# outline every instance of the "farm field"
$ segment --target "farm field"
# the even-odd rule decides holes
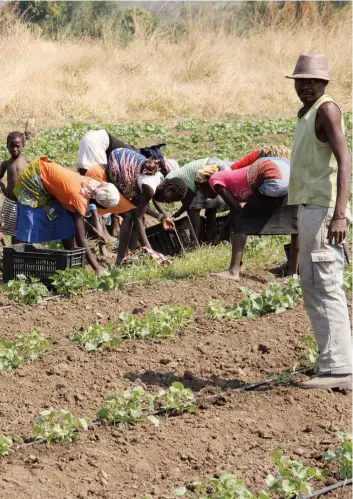
[[[329,475],[321,482],[314,480],[313,487],[318,490],[339,480],[337,463],[327,463],[323,457],[327,450],[339,446],[338,431],[349,432],[351,423],[351,393],[341,392],[303,391],[294,384],[306,374],[296,375],[292,382],[284,374],[309,364],[310,349],[302,340],[313,333],[301,301],[296,298],[283,313],[269,313],[253,318],[244,316],[228,320],[211,318],[208,309],[211,302],[219,301],[229,306],[245,299],[241,286],[261,293],[274,281],[284,287],[286,282],[275,273],[285,261],[284,236],[251,240],[246,251],[241,283],[218,279],[210,274],[226,268],[230,258],[230,245],[226,243],[212,248],[200,248],[175,259],[168,268],[148,263],[123,269],[119,277],[126,285],[118,290],[100,291],[28,305],[15,303],[4,288],[0,292],[1,338],[15,342],[26,332],[37,331],[52,345],[47,353],[12,370],[0,373],[0,435],[11,437],[14,442],[7,455],[0,457],[0,498],[98,498],[114,499],[173,498],[175,489],[226,472],[242,479],[255,496],[266,487],[266,476],[277,473],[271,455],[274,450],[307,466],[330,470]],[[295,123],[293,119],[239,119],[219,122],[191,119],[173,123],[127,123],[120,125],[99,125],[136,146],[167,141],[167,154],[183,164],[192,159],[209,155],[235,159],[264,143],[291,144]],[[71,340],[87,326],[119,323],[119,314],[126,311],[138,320],[154,308],[168,306],[190,307],[194,314],[172,333],[145,339],[123,338],[115,348],[89,351]],[[105,406],[107,397],[140,386],[153,395],[175,383],[181,382],[195,397],[196,410],[167,411],[157,415],[159,422],[146,419],[131,425],[92,424],[97,418],[97,411]],[[35,139],[27,143],[26,154],[31,157],[42,154],[69,167],[74,167],[79,140],[91,126],[78,123],[70,126],[39,130]],[[35,420],[43,410],[64,409],[90,423],[88,431],[79,430],[75,442],[59,444],[33,443]],[[240,389],[246,384],[282,375],[279,381],[248,391]],[[351,498],[351,487],[345,487],[325,495],[329,499]],[[345,115],[348,140],[351,145],[351,113]],[[0,146],[0,160],[5,156],[5,148]],[[270,498],[290,499],[278,493]],[[278,308],[285,302],[276,295]],[[240,499],[254,498],[239,494]]]
[[[1,433],[13,436],[18,444],[33,434],[33,422],[42,410],[64,408],[80,418],[95,419],[97,408],[102,407],[107,396],[138,385],[155,392],[179,380],[196,395],[198,413],[160,418],[159,428],[146,421],[133,427],[110,426],[82,432],[73,444],[28,446],[1,458],[1,497],[66,498],[98,497],[113,498],[171,497],[174,488],[216,473],[228,472],[244,479],[254,493],[263,488],[267,474],[274,471],[270,453],[276,449],[308,466],[325,467],[322,456],[328,448],[337,446],[337,431],[349,429],[351,417],[351,399],[350,394],[300,390],[294,386],[275,386],[248,392],[236,391],[243,383],[266,379],[270,374],[291,370],[304,349],[299,338],[310,334],[309,322],[301,304],[292,310],[276,315],[266,315],[255,320],[245,319],[222,323],[207,318],[206,305],[215,298],[230,303],[240,299],[241,293],[237,284],[205,276],[169,282],[136,284],[121,291],[102,292],[58,301],[43,302],[33,308],[18,305],[2,312],[2,336],[11,341],[29,330],[38,330],[53,346],[53,350],[42,359],[0,376],[1,406]],[[124,341],[118,349],[88,353],[71,342],[69,337],[83,325],[96,322],[104,324],[118,316],[121,311],[140,314],[156,306],[178,303],[190,306],[195,312],[195,321],[171,338],[165,339]],[[274,276],[266,269],[248,272],[242,284],[260,291]],[[350,497],[350,487],[327,496],[336,499]],[[0,300],[4,306],[7,302],[3,294]],[[208,398],[212,393],[220,396]]]

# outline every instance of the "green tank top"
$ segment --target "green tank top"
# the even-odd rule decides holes
[[[291,172],[289,184],[288,204],[312,204],[327,207],[335,207],[337,192],[337,161],[328,142],[325,143],[318,140],[315,131],[315,123],[318,109],[325,102],[334,102],[332,98],[327,95],[323,95],[314,104],[303,117],[298,118],[291,158]],[[343,117],[341,112],[341,125],[344,133]]]

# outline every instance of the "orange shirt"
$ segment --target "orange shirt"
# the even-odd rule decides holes
[[[88,211],[89,201],[81,192],[82,186],[84,182],[84,178],[79,174],[60,165],[43,158],[40,159],[41,172],[41,179],[46,189],[69,211],[74,212],[76,211],[85,217]]]
[[[76,211],[83,216],[87,215],[90,200],[85,197],[81,192],[82,187],[89,178],[93,178],[98,181],[102,182],[107,181],[107,178],[104,169],[98,165],[90,168],[87,173],[92,170],[97,174],[83,176],[60,165],[50,161],[45,158],[41,158],[40,162],[41,170],[41,179],[46,189],[68,210],[72,212]],[[111,213],[124,213],[135,208],[125,197],[120,194],[120,200],[117,206],[105,209],[99,208],[97,212],[101,215]]]

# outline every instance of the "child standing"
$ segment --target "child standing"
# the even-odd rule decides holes
[[[22,151],[25,144],[25,137],[23,133],[16,131],[9,133],[7,140],[7,148],[10,154],[10,158],[2,163],[0,167],[0,188],[5,197],[0,215],[0,230],[5,234],[11,236],[13,245],[16,241],[16,227],[17,203],[13,191],[20,173],[30,160],[22,156]],[[7,176],[7,186],[1,181],[6,172]]]

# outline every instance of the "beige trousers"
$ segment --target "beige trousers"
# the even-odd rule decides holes
[[[330,374],[348,374],[352,372],[351,330],[349,316],[345,294],[343,288],[344,252],[342,245],[328,244],[327,237],[328,227],[333,214],[333,209],[313,205],[299,206],[298,217],[299,240],[300,250],[300,275],[304,301],[320,351],[318,363],[320,372]],[[350,217],[347,211],[347,219]]]

